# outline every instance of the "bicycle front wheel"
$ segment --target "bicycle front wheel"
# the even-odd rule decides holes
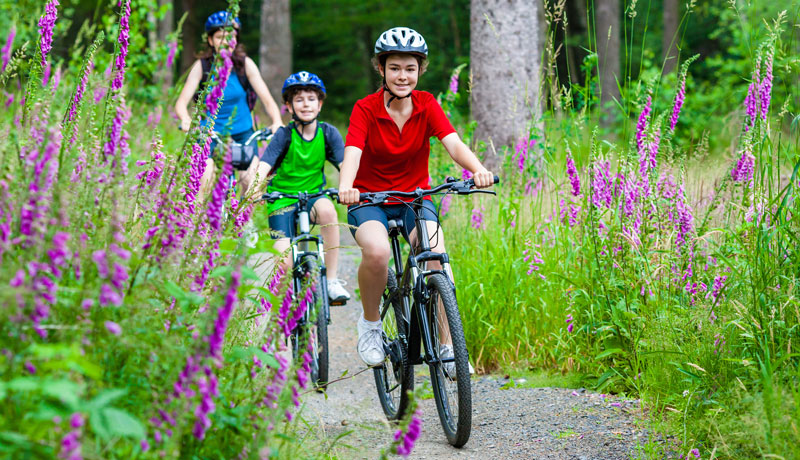
[[[299,283],[307,289],[311,288],[313,293],[305,315],[307,319],[308,335],[307,339],[312,343],[307,346],[312,358],[310,364],[311,370],[310,377],[314,385],[321,389],[327,384],[329,376],[328,317],[328,302],[326,280],[318,268],[317,259],[312,256],[306,256],[301,261],[301,274],[306,278]],[[301,295],[305,295],[305,291]]]
[[[402,295],[398,287],[394,272],[390,267],[388,274],[387,286],[382,299],[381,307],[384,347],[388,352],[383,364],[373,369],[376,386],[383,411],[389,420],[397,420],[402,418],[407,410],[410,398],[408,393],[413,390],[414,383],[413,366],[408,363],[407,340],[407,330],[408,320],[405,316]]]
[[[427,279],[428,299],[426,310],[433,348],[428,352],[436,358],[429,365],[434,396],[439,417],[448,442],[455,447],[461,447],[468,441],[471,431],[471,389],[468,354],[454,288],[448,279],[443,274],[433,274]]]

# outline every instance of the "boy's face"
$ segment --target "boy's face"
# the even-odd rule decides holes
[[[321,110],[323,103],[319,98],[317,91],[301,89],[294,94],[291,100],[287,104],[287,108],[301,120],[305,122],[309,122],[315,119]]]
[[[406,54],[395,54],[387,57],[382,73],[391,92],[398,96],[403,97],[407,95],[416,87],[419,75],[419,64],[417,60],[414,56]]]

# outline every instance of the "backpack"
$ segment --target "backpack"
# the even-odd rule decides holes
[[[235,71],[240,83],[246,94],[247,104],[251,112],[254,110],[258,98],[245,73],[244,68],[241,72]],[[198,90],[198,91],[195,95],[195,100],[198,99],[210,75],[213,64],[213,58],[201,58],[202,75]]]

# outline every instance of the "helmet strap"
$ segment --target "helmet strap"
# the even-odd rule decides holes
[[[389,108],[391,103],[395,100],[398,100],[410,97],[413,91],[409,92],[410,93],[405,96],[399,96],[393,93],[389,88],[386,82],[385,76],[384,75],[383,82],[383,86],[384,90],[390,94],[390,97],[386,104],[386,107]]]
[[[295,129],[302,138],[305,127],[313,123],[317,120],[318,116],[314,117],[314,119],[308,121],[304,121],[299,118],[293,111],[292,114],[292,119],[295,123]],[[302,130],[299,128],[302,127]]]

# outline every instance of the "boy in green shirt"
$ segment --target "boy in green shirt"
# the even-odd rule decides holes
[[[314,74],[307,72],[299,72],[288,76],[282,88],[283,100],[292,116],[293,122],[277,130],[262,157],[259,167],[259,177],[266,177],[271,172],[274,176],[266,189],[268,193],[276,191],[291,194],[320,191],[325,186],[324,163],[326,159],[338,167],[343,158],[344,143],[338,130],[331,125],[317,120],[326,94],[324,83]],[[322,237],[326,244],[325,259],[328,271],[328,294],[331,302],[340,302],[348,300],[350,296],[344,288],[341,280],[337,278],[339,236],[338,217],[332,201],[326,197],[318,197],[309,203],[312,207],[310,214],[312,222],[321,226]],[[291,237],[295,237],[295,220],[298,210],[297,200],[281,199],[269,205],[269,225],[274,232],[279,232],[283,236],[276,236],[275,250],[284,251],[289,247]]]

